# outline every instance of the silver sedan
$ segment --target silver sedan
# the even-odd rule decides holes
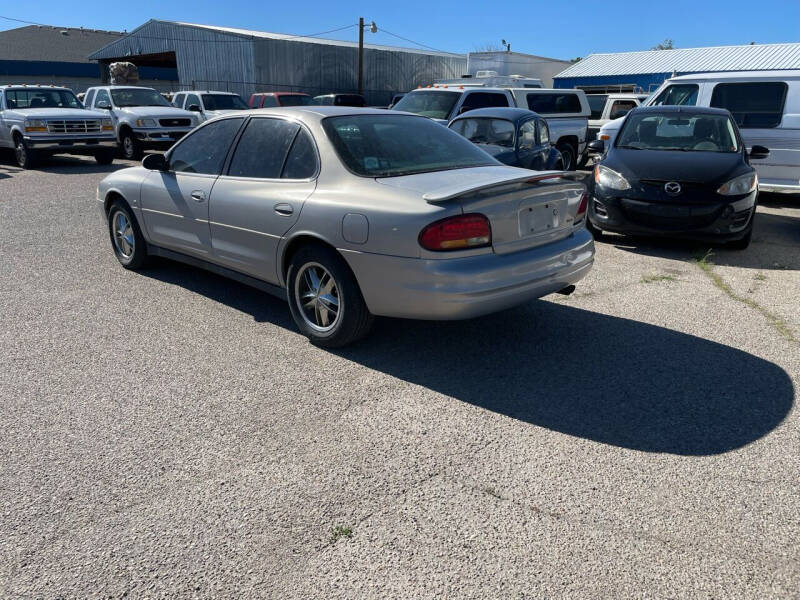
[[[197,128],[165,154],[148,155],[141,166],[114,172],[99,184],[97,197],[117,259],[126,269],[142,268],[149,257],[160,256],[200,266],[288,299],[291,313],[299,329],[313,342],[326,347],[343,346],[368,333],[374,315],[420,319],[462,319],[490,313],[558,291],[569,291],[590,270],[594,255],[593,241],[585,226],[586,197],[584,185],[554,172],[536,172],[505,166],[457,134],[422,116],[377,110],[312,106],[244,111],[211,120]]]

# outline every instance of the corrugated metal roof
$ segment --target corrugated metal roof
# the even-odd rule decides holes
[[[276,33],[227,27],[206,25],[182,22],[168,22],[178,25],[215,31],[225,33],[229,33],[241,36],[266,39],[285,40],[357,48],[359,43],[346,41],[315,37],[310,37]],[[365,43],[363,47],[371,49],[397,51],[421,54],[454,57],[465,57],[465,55],[431,50],[369,44]]]
[[[666,73],[779,70],[800,69],[800,43],[785,43],[779,44],[728,46],[599,54],[593,54],[559,73],[555,78]]]

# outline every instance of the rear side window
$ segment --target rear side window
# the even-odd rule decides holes
[[[535,112],[545,114],[574,113],[581,113],[582,109],[577,94],[546,94],[528,93],[527,98],[528,108]]]
[[[461,113],[480,108],[497,107],[508,107],[509,103],[508,99],[504,94],[484,92],[475,92],[467,95],[460,110]]]
[[[783,82],[749,82],[747,83],[723,83],[715,85],[710,105],[714,107],[729,109],[740,128],[770,128],[777,127],[781,122],[788,86]]]
[[[317,156],[313,141],[310,136],[304,129],[300,128],[295,138],[286,160],[281,177],[288,179],[307,179],[313,177],[317,170]]]
[[[104,101],[109,107],[111,104],[110,97],[108,91],[104,89],[98,89],[95,101],[95,106]]]
[[[546,121],[540,118],[537,122],[539,130],[539,142],[541,145],[550,144],[550,137],[549,128]]]
[[[299,125],[281,119],[265,118],[255,118],[250,121],[241,137],[236,149],[228,172],[229,176],[269,179],[277,179],[281,177],[281,173],[289,150],[300,127]]]
[[[629,100],[619,100],[613,102],[609,115],[609,118],[613,120],[624,116],[639,105],[635,101]]]
[[[591,113],[589,119],[598,120],[602,118],[603,111],[608,97],[607,95],[587,95],[587,98]]]
[[[84,106],[88,108],[89,107],[91,107],[93,98],[95,93],[95,90],[90,90],[86,95],[84,99]]]
[[[176,94],[173,99],[173,105],[178,108],[183,108],[183,101],[184,95],[182,94]]]
[[[651,106],[674,105],[681,105],[692,106],[696,105],[699,87],[697,84],[675,84],[668,87],[654,100]]]
[[[214,175],[219,174],[231,144],[244,119],[238,118],[220,120],[204,126],[192,133],[178,144],[170,154],[169,160],[170,170],[177,172],[187,173],[210,174]]]

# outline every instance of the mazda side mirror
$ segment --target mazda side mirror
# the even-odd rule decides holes
[[[168,171],[168,164],[163,153],[154,153],[146,155],[142,162],[142,166],[146,169],[154,171]]]
[[[200,106],[196,104],[193,104],[188,107],[189,112],[190,111],[195,112],[202,112],[201,108]]]
[[[604,140],[596,139],[592,141],[587,145],[588,150],[594,152],[602,154],[605,150],[605,145]]]
[[[763,146],[757,145],[753,145],[748,155],[752,159],[764,159],[768,157],[770,153],[769,149]]]

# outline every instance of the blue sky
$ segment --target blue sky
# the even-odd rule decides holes
[[[568,59],[596,52],[612,52],[647,49],[667,38],[673,39],[676,47],[685,47],[800,41],[800,0],[688,0],[610,2],[508,1],[501,3],[471,0],[453,2],[406,0],[399,2],[332,2],[328,0],[279,1],[211,0],[174,1],[166,0],[139,0],[119,3],[67,2],[60,0],[41,0],[34,2],[3,3],[0,15],[53,25],[129,31],[152,17],[302,35],[316,33],[356,23],[359,16],[375,21],[379,27],[434,48],[456,52],[468,52],[491,44],[499,46],[502,37],[511,42],[512,50],[552,57]],[[415,46],[383,32],[365,35],[368,42],[390,45]],[[353,28],[321,37],[357,40],[357,28]],[[0,19],[0,30],[22,25]]]

